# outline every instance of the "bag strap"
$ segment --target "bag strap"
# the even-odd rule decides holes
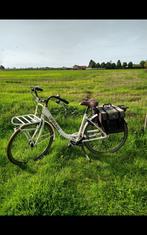
[[[107,106],[105,105],[109,106],[108,105],[111,106],[111,104],[104,104],[102,108],[106,114],[109,121],[109,112],[108,114],[107,110],[105,110],[104,106]]]
[[[108,104],[104,104],[103,107],[108,106],[112,106],[112,104],[110,103],[106,103]]]
[[[117,106],[112,105],[112,106],[119,114],[119,118],[121,118],[121,116],[120,112],[117,108]]]

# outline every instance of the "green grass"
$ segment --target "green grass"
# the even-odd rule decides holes
[[[15,71],[0,71],[0,147],[0,215],[147,215],[147,133],[143,136],[140,131],[143,125],[144,118],[147,111],[147,72],[141,69],[139,70],[132,69],[128,70],[96,70],[74,71],[38,71],[40,70],[26,71],[21,70]],[[45,90],[40,94],[44,97],[59,94],[64,98],[69,100],[69,110],[76,110],[76,114],[70,114],[66,120],[58,110],[58,106],[52,102],[50,108],[63,128],[68,132],[73,132],[77,131],[84,108],[78,104],[89,91],[92,97],[96,98],[100,104],[106,103],[123,104],[129,107],[126,113],[126,121],[128,122],[129,134],[127,141],[123,148],[115,154],[108,154],[88,162],[83,153],[79,147],[68,149],[67,146],[68,142],[56,134],[56,139],[52,146],[50,154],[38,162],[30,162],[26,168],[22,169],[9,162],[6,155],[6,149],[8,141],[13,131],[13,127],[10,121],[13,116],[22,114],[33,113],[35,107],[30,92],[30,86],[37,85],[41,86]]]

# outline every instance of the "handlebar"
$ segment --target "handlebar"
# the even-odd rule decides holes
[[[31,87],[31,90],[34,91],[43,91],[43,89],[41,87],[37,86],[33,87]]]
[[[46,105],[47,105],[50,99],[54,98],[59,100],[59,103],[61,101],[66,104],[68,104],[70,103],[66,100],[59,97],[61,96],[57,95],[55,96],[51,96],[46,99]]]
[[[37,86],[33,87],[31,87],[31,91],[35,93],[35,96],[39,99],[36,101],[39,101],[45,103],[46,105],[47,106],[50,99],[54,98],[58,100],[57,103],[60,103],[60,101],[66,104],[70,104],[69,103],[67,100],[63,99],[58,95],[54,96],[50,96],[46,99],[43,99],[39,97],[37,91],[43,91],[43,89],[41,87]]]

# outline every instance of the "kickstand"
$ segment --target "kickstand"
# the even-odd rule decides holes
[[[86,152],[84,148],[84,146],[81,146],[85,156],[88,161],[91,162],[91,159]]]

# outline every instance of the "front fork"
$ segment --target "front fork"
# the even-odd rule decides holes
[[[23,126],[17,127],[19,128],[14,128],[15,133],[18,129],[19,129],[23,131],[27,139],[30,146],[33,147],[36,145],[42,133],[42,131],[44,127],[44,121],[45,123],[44,119],[40,119],[42,120],[37,124],[35,125],[37,125],[32,136],[31,136],[29,132],[31,129],[27,130],[27,126],[26,125],[26,129],[22,129]]]
[[[42,133],[42,131],[44,127],[44,119],[41,119],[41,120],[34,133],[32,137],[31,136],[31,140],[34,142],[34,146],[33,147],[37,144],[38,140],[40,137]],[[38,135],[35,141],[32,139],[35,139],[36,135]],[[39,134],[38,132],[39,130]]]

